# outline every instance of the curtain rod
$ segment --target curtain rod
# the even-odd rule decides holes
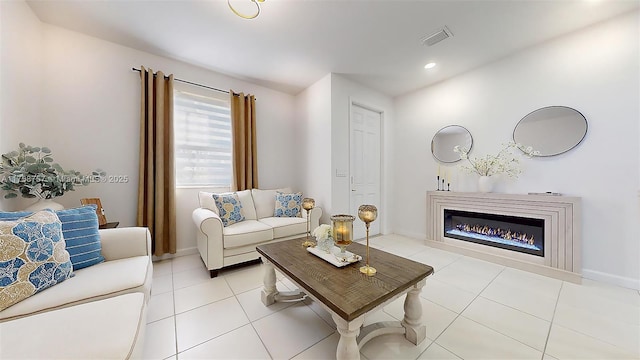
[[[176,81],[196,86],[209,89],[212,90],[229,94],[229,91],[216,88],[196,83],[176,78],[174,78],[174,81]],[[134,71],[141,72],[141,69],[137,69],[135,67],[131,69]],[[234,93],[234,96],[239,96],[239,95]],[[154,72],[154,76],[156,75]]]

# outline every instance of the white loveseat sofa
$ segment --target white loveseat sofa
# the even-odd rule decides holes
[[[74,276],[54,286],[32,296],[0,312],[0,359],[126,359],[142,357],[147,305],[150,294],[152,279],[151,241],[148,229],[140,227],[100,230],[102,252],[105,262],[75,271]]]
[[[216,277],[220,269],[228,266],[259,259],[259,255],[255,249],[257,245],[305,236],[307,228],[306,211],[302,210],[302,217],[274,217],[276,191],[292,193],[290,188],[269,190],[253,189],[237,192],[246,220],[224,227],[220,218],[211,192],[199,192],[199,199],[200,207],[194,210],[192,216],[197,228],[197,247],[205,265],[210,272],[211,277]],[[309,212],[311,232],[318,226],[322,211],[319,206]]]

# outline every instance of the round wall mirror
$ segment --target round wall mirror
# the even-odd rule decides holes
[[[514,141],[526,147],[530,146],[535,150],[540,152],[537,156],[552,156],[564,153],[572,149],[582,142],[586,135],[588,126],[586,118],[582,114],[576,110],[565,106],[550,106],[533,111],[520,120],[514,129],[513,136]]]
[[[464,127],[457,125],[450,125],[439,130],[434,136],[431,143],[431,150],[434,157],[439,161],[443,163],[453,163],[461,160],[459,154],[453,151],[454,147],[457,145],[470,150],[473,143],[472,137],[469,131]]]

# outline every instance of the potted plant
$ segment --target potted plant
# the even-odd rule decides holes
[[[74,170],[64,170],[59,164],[54,162],[51,150],[46,147],[34,147],[20,142],[19,149],[2,155],[2,161],[0,165],[0,189],[7,191],[3,198],[9,199],[21,196],[25,198],[39,198],[36,208],[44,208],[61,209],[62,205],[52,202],[52,199],[63,195],[69,191],[74,191],[76,186],[82,186],[87,185],[91,182],[96,182],[106,175],[104,171],[99,170],[93,171],[89,176]]]

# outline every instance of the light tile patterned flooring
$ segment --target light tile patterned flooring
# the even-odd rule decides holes
[[[424,317],[427,327],[427,339],[416,347],[397,334],[386,335],[373,339],[360,350],[362,359],[619,359],[640,359],[640,294],[636,291],[587,280],[580,285],[561,281],[428,247],[420,240],[394,235],[386,235],[371,239],[371,246],[433,266],[437,272],[428,278],[421,296]],[[322,307],[310,300],[294,303],[278,303],[266,308],[260,301],[263,265],[255,265],[222,272],[219,277],[211,279],[197,254],[154,263],[154,276],[151,299],[149,303],[144,354],[147,359],[333,359],[339,336],[329,315]],[[366,319],[366,323],[402,319],[404,296]],[[282,290],[293,289],[293,284],[279,274],[277,286]]]

